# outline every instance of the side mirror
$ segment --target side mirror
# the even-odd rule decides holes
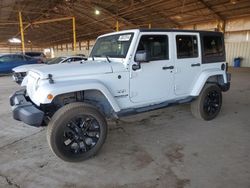
[[[142,51],[137,51],[135,55],[135,62],[142,63],[149,62],[146,51],[144,50],[140,50]]]

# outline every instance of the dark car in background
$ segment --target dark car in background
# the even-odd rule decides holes
[[[46,57],[44,53],[40,52],[25,52],[25,55],[32,57],[41,61],[40,63],[42,63],[46,62]]]
[[[20,54],[7,54],[3,55],[0,55],[0,73],[11,73],[13,68],[17,67],[18,66],[29,64],[35,64],[40,62],[40,60],[36,59],[26,55]]]

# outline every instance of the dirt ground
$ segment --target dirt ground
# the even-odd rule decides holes
[[[250,188],[250,182],[250,69],[232,69],[232,83],[231,90],[223,95],[223,105],[221,113],[215,120],[207,122],[195,119],[191,114],[189,105],[181,105],[125,118],[116,123],[110,122],[108,137],[104,146],[97,156],[81,163],[67,163],[54,156],[48,146],[46,139],[46,128],[34,128],[12,119],[11,111],[8,99],[9,95],[19,88],[8,76],[0,77],[0,188],[38,188],[42,187],[71,188],[152,188],[189,188]]]

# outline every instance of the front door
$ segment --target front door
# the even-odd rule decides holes
[[[170,47],[169,40],[171,34],[162,33],[154,34],[150,35],[149,33],[141,33],[139,39],[137,43],[136,51],[146,51],[148,58],[148,62],[140,63],[140,68],[136,70],[131,69],[130,80],[130,100],[135,103],[152,102],[157,102],[165,100],[173,94],[173,78],[174,66],[171,60],[171,49],[169,52]],[[134,57],[131,64],[136,64]]]
[[[201,70],[201,57],[199,33],[184,33],[176,32],[173,37],[174,41],[175,51],[174,59],[175,63],[175,72],[174,76],[175,84],[175,94],[179,96],[183,95],[187,95],[190,94],[191,90],[193,87],[200,74]]]

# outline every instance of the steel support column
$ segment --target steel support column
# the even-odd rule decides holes
[[[22,52],[25,53],[25,49],[24,36],[23,23],[22,18],[22,14],[19,10],[19,22],[20,26],[21,40],[22,48]]]
[[[72,18],[73,34],[73,51],[76,52],[76,28],[75,17]]]

